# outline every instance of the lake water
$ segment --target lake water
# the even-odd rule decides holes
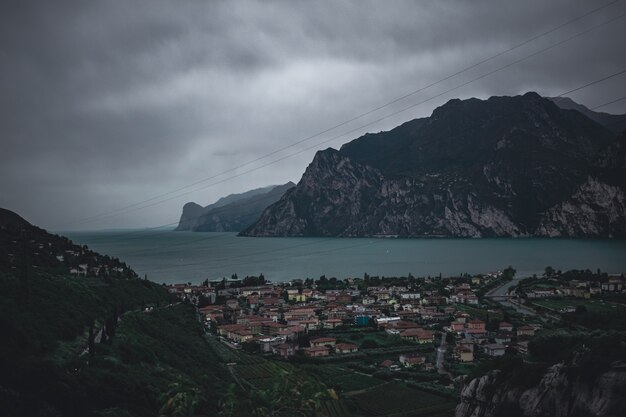
[[[556,269],[599,269],[612,273],[626,272],[626,240],[546,239],[404,239],[382,238],[259,238],[237,237],[235,233],[205,233],[158,231],[101,231],[97,232],[61,232],[76,243],[88,245],[93,250],[119,258],[127,263],[140,275],[148,274],[149,279],[159,283],[200,282],[207,278],[216,279],[236,273],[241,277],[263,273],[266,278],[273,281],[286,281],[296,278],[317,278],[322,275],[339,278],[362,277],[364,273],[383,276],[406,276],[409,272],[416,276],[438,275],[449,276],[464,273],[481,273],[495,271],[511,265],[521,274],[541,273],[548,264]]]

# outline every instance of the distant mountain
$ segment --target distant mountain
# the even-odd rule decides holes
[[[576,110],[610,130],[616,133],[620,133],[626,130],[626,115],[617,115],[601,112],[596,112],[578,103],[567,97],[557,97],[553,98],[548,98],[563,109],[570,110]]]
[[[430,117],[412,120],[390,131],[365,135],[342,146],[340,150],[328,149],[317,153],[296,187],[290,190],[278,201],[266,209],[256,223],[240,234],[248,236],[363,236],[390,235],[410,237],[433,236],[483,237],[488,236],[550,236],[585,237],[626,236],[626,161],[623,157],[626,139],[578,111],[563,109],[534,92],[521,96],[461,100],[455,99],[436,109]]]
[[[295,186],[291,181],[283,185],[263,187],[239,194],[234,194],[221,198],[215,203],[204,207],[192,202],[185,204],[178,226],[176,231],[229,232],[236,232],[244,229],[256,221],[265,208],[277,201],[289,189]]]

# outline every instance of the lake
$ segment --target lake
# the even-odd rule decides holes
[[[117,257],[131,266],[141,276],[147,274],[150,280],[161,283],[193,282],[198,283],[207,278],[216,279],[236,273],[241,277],[263,273],[266,278],[273,281],[286,281],[296,278],[317,278],[322,275],[339,278],[362,277],[364,273],[382,276],[405,276],[410,273],[416,276],[438,275],[449,276],[464,273],[482,273],[495,271],[511,265],[518,270],[518,274],[529,275],[542,272],[548,264],[556,269],[599,269],[612,273],[626,272],[626,239],[543,239],[537,238],[451,239],[337,238],[259,238],[237,237],[235,233],[204,233],[137,230],[139,231],[60,232],[79,244],[84,244],[101,253]]]

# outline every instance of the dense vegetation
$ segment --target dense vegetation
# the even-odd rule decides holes
[[[137,279],[109,279],[67,276],[44,271],[39,271],[30,275],[30,289],[26,295],[20,279],[11,274],[0,274],[0,290],[4,296],[0,299],[0,329],[2,336],[0,347],[0,410],[2,415],[89,415],[96,403],[94,393],[115,390],[118,385],[109,383],[108,376],[97,372],[100,367],[107,368],[122,358],[114,352],[123,352],[135,315],[146,306],[169,305],[169,294],[160,285]],[[151,350],[134,345],[128,348],[136,350],[136,354]],[[120,372],[120,376],[133,383],[127,372]],[[104,360],[111,350],[116,360]],[[100,336],[96,345],[94,334],[100,331]],[[176,335],[169,329],[168,336]],[[108,379],[102,381],[98,375]]]

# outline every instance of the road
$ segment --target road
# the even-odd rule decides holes
[[[516,286],[524,277],[519,277],[505,283],[499,286],[488,292],[485,296],[486,297],[498,302],[503,305],[515,309],[519,313],[528,316],[537,316],[537,313],[532,309],[518,303],[512,301],[515,299],[501,298],[506,296],[510,288]]]
[[[451,374],[446,370],[444,365],[445,355],[447,348],[446,333],[442,333],[440,345],[437,349],[436,366],[439,374],[445,374],[451,376]]]

